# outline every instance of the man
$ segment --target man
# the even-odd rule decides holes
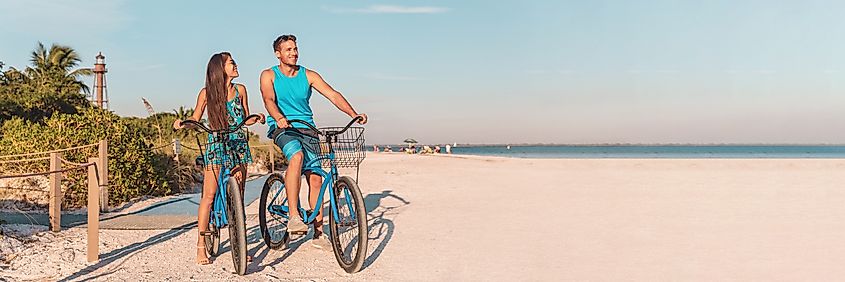
[[[270,128],[268,135],[282,151],[288,161],[288,167],[284,176],[289,209],[288,233],[306,233],[308,228],[301,219],[298,209],[300,178],[303,169],[306,170],[306,180],[311,190],[309,201],[311,207],[320,211],[323,203],[316,203],[323,180],[319,174],[311,173],[309,169],[319,169],[320,162],[316,162],[315,167],[304,168],[303,165],[316,156],[316,149],[311,145],[314,140],[309,135],[313,136],[307,126],[299,123],[290,124],[288,120],[296,119],[305,121],[314,126],[313,115],[309,102],[313,88],[324,96],[340,110],[351,117],[361,117],[360,124],[367,123],[367,116],[356,112],[341,93],[332,88],[318,73],[297,64],[298,58],[298,50],[295,35],[281,35],[273,43],[273,48],[279,64],[263,71],[260,77],[260,88],[269,117],[267,123]],[[312,245],[318,248],[332,248],[322,231],[322,214],[321,210],[314,221],[314,240]]]

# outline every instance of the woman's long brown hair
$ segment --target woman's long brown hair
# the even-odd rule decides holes
[[[206,93],[207,106],[209,121],[212,129],[216,130],[225,129],[228,125],[227,121],[228,117],[228,113],[226,107],[226,103],[228,95],[228,90],[226,86],[227,82],[227,77],[224,68],[225,62],[231,55],[227,52],[222,52],[213,55],[208,62],[205,87]]]

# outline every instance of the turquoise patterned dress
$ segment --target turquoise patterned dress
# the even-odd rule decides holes
[[[253,162],[245,130],[245,128],[229,134],[229,149],[234,151],[234,155],[238,157],[232,162],[234,166],[242,164],[247,164]],[[208,139],[208,143],[204,159],[206,165],[210,164],[219,166],[223,164],[225,159],[230,157],[224,151],[222,140],[214,135],[209,134]],[[235,90],[235,97],[225,103],[228,115],[227,123],[230,128],[233,128],[242,122],[245,114],[239,94],[236,85]]]

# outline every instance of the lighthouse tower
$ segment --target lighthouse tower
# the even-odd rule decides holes
[[[100,52],[96,55],[96,60],[93,71],[95,76],[94,82],[95,96],[94,102],[98,107],[103,108],[107,108],[108,98],[105,75],[107,71],[105,64],[105,56]]]

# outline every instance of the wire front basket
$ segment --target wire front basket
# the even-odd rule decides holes
[[[311,144],[314,148],[319,150],[317,157],[322,158],[321,165],[327,169],[333,165],[339,168],[358,168],[360,164],[365,158],[364,141],[364,127],[351,127],[341,134],[335,134],[343,129],[343,127],[324,127],[320,128],[321,134],[318,141],[314,140],[320,144]],[[333,158],[328,157],[333,153]]]

